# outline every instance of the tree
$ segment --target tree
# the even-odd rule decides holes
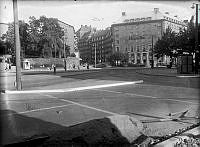
[[[48,18],[44,16],[41,16],[38,21],[37,19],[36,22],[37,30],[38,30],[40,34],[38,35],[41,37],[40,44],[43,44],[43,48],[42,53],[43,51],[43,57],[45,52],[45,48],[45,47],[49,46],[50,51],[50,56],[53,57],[53,51],[54,53],[54,57],[57,57],[57,52],[59,53],[59,57],[61,57],[61,53],[63,50],[62,46],[61,48],[62,37],[64,34],[61,27],[60,26],[57,19],[53,18]],[[52,50],[53,48],[54,50],[54,51]],[[46,50],[48,52],[49,50]]]
[[[29,25],[23,21],[21,19],[19,22],[19,31],[21,46],[21,57],[25,57],[23,56],[28,53],[28,47],[30,43],[31,40],[30,39],[29,32],[28,34],[28,29]],[[8,26],[8,30],[5,35],[4,33],[2,37],[2,38],[6,40],[7,47],[7,51],[8,49],[10,50],[6,52],[9,52],[9,54],[15,55],[15,50],[14,45],[15,47],[14,40],[14,22],[11,23],[10,22]]]
[[[53,57],[53,53],[54,53],[54,57],[58,57],[56,56],[59,55],[60,59],[63,52],[63,46],[62,37],[64,34],[61,27],[60,26],[57,19],[53,18],[48,18],[44,16],[42,16],[38,19],[37,19],[33,16],[32,15],[29,19],[29,23],[25,23],[24,21],[19,21],[19,30],[21,46],[21,55],[24,57]],[[8,31],[3,36],[4,40],[5,38],[7,43],[8,41],[11,45],[12,53],[16,52],[14,50],[14,23],[10,23],[8,27]]]
[[[175,31],[174,33],[169,27],[163,35],[162,38],[157,41],[154,47],[154,51],[157,55],[159,57],[164,55],[171,56],[169,57],[175,56],[178,54],[182,54],[184,52],[188,52],[186,53],[193,54],[195,51],[195,27],[193,21],[193,16],[188,24],[187,28],[184,28],[180,30],[176,35]],[[175,50],[177,54],[175,54],[173,54],[173,50],[174,52]]]
[[[176,46],[176,33],[171,30],[171,28],[167,28],[162,37],[161,38],[160,40],[159,38],[154,47],[154,52],[157,56],[158,57],[162,57],[160,56],[166,55],[172,57],[173,55],[173,51],[177,49]]]
[[[195,27],[193,21],[193,17],[192,17],[188,25],[187,29],[183,28],[185,29],[181,30],[180,31],[177,35],[177,48],[179,48],[179,54],[183,54],[181,53],[186,52],[190,54],[191,54],[195,52]]]
[[[115,52],[109,56],[107,60],[109,61],[111,65],[116,65],[117,66],[122,65],[128,62],[128,54],[120,52]]]
[[[3,55],[7,54],[12,55],[11,45],[10,42],[6,41],[5,39],[5,42],[2,36],[0,39],[0,54]]]

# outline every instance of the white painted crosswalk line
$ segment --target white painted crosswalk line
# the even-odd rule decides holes
[[[101,85],[89,86],[81,87],[73,88],[63,89],[59,89],[43,90],[26,90],[22,91],[24,90],[20,91],[5,91],[5,93],[10,94],[21,94],[36,93],[55,93],[70,92],[76,91],[87,90],[101,88],[111,87],[120,86],[127,85],[136,84],[143,83],[143,80],[138,80],[140,81],[124,82],[117,83],[107,84]]]

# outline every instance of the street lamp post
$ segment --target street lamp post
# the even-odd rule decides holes
[[[153,47],[153,34],[152,37],[152,57],[151,68],[154,68],[154,57],[153,50],[154,52]]]
[[[66,72],[66,57],[65,44],[65,34],[63,38],[64,48],[64,68]]]
[[[198,73],[199,59],[199,55],[198,57],[199,53],[199,51],[198,47],[199,49],[198,45],[199,47],[198,38],[198,4],[196,4],[196,24],[195,39],[195,73]]]

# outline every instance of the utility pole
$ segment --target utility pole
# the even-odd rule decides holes
[[[63,38],[64,46],[64,68],[66,72],[66,57],[65,44],[65,33],[64,35],[64,40]]]
[[[95,45],[95,69],[96,67],[96,43]]]
[[[18,13],[17,2],[17,0],[13,0],[13,5],[14,21],[14,25],[15,39],[15,43],[16,59],[16,86],[17,90],[21,90],[22,89],[21,76],[21,68],[20,53],[21,46],[20,45],[19,29]]]
[[[153,47],[153,34],[152,37],[152,55],[151,68],[154,68],[154,59],[153,50],[154,52]]]
[[[197,74],[198,73],[199,61],[199,49],[198,34],[198,4],[196,4],[196,22],[195,27],[196,25],[195,38],[195,73]]]

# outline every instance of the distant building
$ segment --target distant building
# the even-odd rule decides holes
[[[88,42],[86,41],[87,39],[85,38],[89,37],[87,35],[83,37],[84,34],[88,34],[89,32],[89,35],[92,31],[92,27],[90,26],[85,25],[81,25],[81,28],[77,31],[75,37],[76,35],[76,44],[75,42],[76,46],[76,50],[75,48],[76,52],[76,56],[80,57],[83,61],[84,62],[88,62],[89,60],[89,59],[86,54],[90,52],[89,50],[90,49],[84,46],[86,45],[82,42]],[[81,50],[81,54],[80,56],[80,52]]]
[[[71,54],[75,52],[75,32],[74,27],[66,23],[59,20],[58,22],[61,27],[62,28],[64,29],[64,33],[66,45],[68,45],[70,47],[69,52]]]
[[[80,56],[80,57],[84,63],[86,62],[90,62],[91,60],[91,48],[89,42],[91,31],[84,33],[81,38],[79,38],[78,44],[78,48]]]
[[[93,64],[95,63],[95,53],[96,55],[96,63],[99,63],[106,62],[107,58],[112,52],[112,40],[110,27],[105,30],[100,30],[96,31],[95,29],[91,29],[90,31],[83,34],[78,43],[78,47],[80,55],[80,58],[84,61],[82,62],[87,62]]]
[[[92,29],[92,27],[90,26],[85,25],[81,25],[81,27],[76,33],[76,34],[78,41],[81,37],[82,39],[82,36],[86,33],[91,31]]]
[[[91,63],[95,64],[95,51],[96,53],[96,63],[100,63],[107,62],[107,58],[112,54],[112,40],[111,29],[109,28],[105,29],[107,30],[102,30],[98,31],[93,34],[92,34],[91,38],[89,42],[90,45],[91,43]]]
[[[153,46],[159,38],[161,38],[162,35],[166,30],[169,26],[173,31],[177,32],[181,29],[187,26],[186,25],[186,24],[175,17],[171,18],[168,13],[164,15],[160,12],[158,8],[154,8],[153,14],[151,16],[139,18],[132,18],[129,16],[127,16],[125,12],[122,12],[122,16],[119,21],[111,26],[113,41],[113,51],[117,52],[121,52],[128,53],[129,55],[129,63],[138,64],[143,64],[148,67],[150,66],[150,61],[152,58],[152,40],[153,42]]]
[[[78,38],[75,33],[74,39],[75,37],[74,44],[74,48],[75,52],[74,52],[77,58],[80,58],[80,56],[78,48]]]

